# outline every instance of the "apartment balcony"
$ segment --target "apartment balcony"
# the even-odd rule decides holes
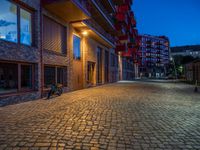
[[[162,50],[163,49],[159,46],[155,48],[158,50]]]
[[[137,29],[133,29],[134,36],[137,37],[138,37],[138,30]]]
[[[118,44],[116,47],[115,51],[118,52],[127,51],[127,45],[125,44]]]
[[[123,24],[121,23],[116,23],[115,26],[115,31],[118,36],[125,35],[126,34],[126,30]]]
[[[130,42],[130,37],[127,33],[126,35],[123,35],[118,37],[120,42],[122,43],[126,43]]]
[[[130,23],[132,27],[136,27],[136,22],[134,13],[131,11],[130,10],[130,14],[129,17],[130,15],[129,20],[129,25]]]
[[[128,43],[127,44],[128,48],[134,48],[135,47],[135,43],[134,42],[130,42]]]
[[[120,5],[116,7],[117,11],[117,12],[124,13],[129,13],[127,12],[131,9],[129,4],[124,4]]]
[[[161,54],[161,52],[159,51],[157,51],[156,54]]]
[[[156,45],[160,46],[164,44],[162,42],[158,42],[157,41]]]
[[[122,57],[133,57],[133,53],[131,49],[127,49],[129,50],[126,52],[123,51],[121,54]]]
[[[145,46],[150,49],[153,48],[153,47],[154,46],[150,45]]]
[[[153,56],[149,55],[146,55],[146,58],[151,58]]]
[[[96,33],[96,35],[97,35],[106,42],[112,47],[115,47],[115,39],[112,35],[108,33],[97,23],[92,19],[87,19],[89,20],[84,20],[83,23],[92,31]],[[97,40],[98,37],[95,36]]]
[[[169,47],[169,43],[168,42],[164,42],[163,45],[163,46],[168,47]]]
[[[83,20],[87,19],[91,17],[90,9],[90,5],[87,0],[42,0],[42,6],[47,10],[51,12],[57,16],[61,18],[67,22],[71,22]]]
[[[113,3],[116,5],[120,5],[127,4],[132,5],[132,0],[113,0]]]
[[[123,13],[117,12],[115,17],[116,21],[116,23],[118,22],[125,23],[123,24],[128,25],[129,21],[128,23],[128,17],[126,13]]]
[[[128,24],[133,28],[137,27],[136,26],[136,22],[135,18],[131,17],[128,19]]]
[[[91,8],[91,13],[94,19],[103,27],[107,30],[110,31],[114,31],[115,29],[113,16],[111,16],[111,15],[107,10],[102,3],[102,1],[98,0],[91,0],[91,4],[92,10]]]
[[[136,54],[138,51],[139,50],[135,47],[133,48],[129,48],[129,50]]]
[[[104,8],[110,13],[115,13],[116,12],[115,5],[113,2],[113,0],[101,0],[103,5],[104,5]]]
[[[148,45],[151,45],[153,43],[151,42],[153,41],[150,40],[146,41],[147,46]]]
[[[157,59],[160,59],[162,57],[160,56],[156,56]]]
[[[135,46],[136,44],[136,39],[132,34],[130,37],[130,42],[134,44]]]

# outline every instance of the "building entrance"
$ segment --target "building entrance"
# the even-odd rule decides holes
[[[87,64],[87,82],[88,86],[90,86],[94,85],[94,73],[95,63],[93,62],[88,61]]]

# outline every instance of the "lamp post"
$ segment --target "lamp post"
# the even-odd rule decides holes
[[[175,65],[175,63],[173,57],[170,57],[170,59],[172,62],[174,67],[175,75],[175,79],[177,79],[177,71]]]

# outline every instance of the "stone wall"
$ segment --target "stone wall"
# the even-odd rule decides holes
[[[4,96],[4,98],[1,98],[0,96],[0,107],[8,105],[15,104],[22,102],[25,102],[38,99],[40,98],[40,93],[38,92],[33,92],[29,93],[19,93],[14,95]]]

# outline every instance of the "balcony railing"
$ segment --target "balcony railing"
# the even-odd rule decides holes
[[[103,6],[100,1],[101,0],[91,0],[92,2],[95,6],[100,12],[112,27],[112,28],[116,28],[114,26],[114,21],[112,17],[111,16]]]
[[[116,11],[115,8],[115,3],[114,5],[113,0],[108,0],[109,4],[110,2],[111,7],[113,7],[113,10]]]
[[[81,9],[83,10],[81,11],[84,11],[88,16],[92,16],[91,15],[90,11],[91,9],[89,2],[86,0],[72,0],[73,3]]]
[[[109,34],[99,25],[93,20],[91,19],[86,20],[82,21],[87,25],[94,30],[95,30],[105,38],[111,43],[114,45],[115,43],[115,38]]]

